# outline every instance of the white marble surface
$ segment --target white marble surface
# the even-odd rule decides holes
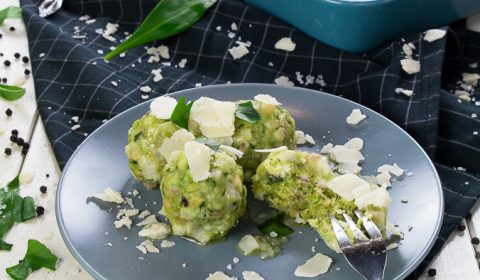
[[[0,279],[9,279],[4,269],[15,264],[24,256],[28,239],[36,239],[45,244],[60,258],[56,272],[50,272],[43,269],[31,274],[30,279],[93,279],[80,266],[69,252],[64,243],[57,227],[54,208],[55,193],[60,174],[59,169],[54,157],[36,108],[33,81],[30,76],[22,85],[27,91],[26,95],[20,100],[13,102],[0,101],[0,186],[3,186],[20,172],[32,176],[32,181],[21,186],[21,195],[31,195],[37,203],[45,207],[46,211],[44,215],[25,223],[15,225],[13,229],[6,235],[6,241],[15,244],[11,252],[0,251]],[[468,229],[463,232],[454,232],[448,240],[442,251],[430,266],[438,271],[435,279],[480,279],[480,274],[478,261],[475,257],[475,249],[470,241],[472,236],[476,236],[480,231],[480,212],[477,205],[472,211],[473,215],[471,220],[467,221]],[[0,77],[7,77],[9,83],[20,82],[25,68],[31,69],[30,65],[14,61],[13,53],[18,52],[24,55],[28,55],[28,47],[24,24],[21,19],[8,19],[0,29],[3,37],[0,41],[0,50],[4,55],[0,60]],[[14,128],[20,130],[20,136],[31,143],[30,151],[26,157],[21,156],[20,151],[16,147],[12,156],[6,157],[3,152],[4,148],[12,146],[9,140],[10,131]],[[19,5],[17,0],[1,0],[0,9],[12,5]],[[6,108],[12,108],[14,112],[13,116],[7,120],[5,113]],[[13,65],[8,68],[4,67],[2,61],[6,59],[11,60]],[[42,184],[48,187],[47,194],[41,194],[39,188]],[[8,29],[11,25],[16,27],[16,31],[11,33]],[[421,279],[434,279],[425,275]],[[45,174],[50,174],[48,179]]]

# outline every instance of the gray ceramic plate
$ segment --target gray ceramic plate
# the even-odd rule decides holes
[[[175,247],[162,249],[160,253],[144,255],[134,247],[143,240],[137,236],[140,227],[116,229],[113,224],[117,208],[108,203],[90,201],[89,196],[110,187],[127,195],[136,187],[142,193],[133,200],[137,208],[158,212],[162,206],[160,192],[147,190],[131,178],[123,148],[127,142],[127,132],[132,123],[148,111],[149,101],[130,109],[114,118],[92,133],[76,151],[65,168],[58,189],[56,207],[59,226],[65,242],[79,262],[97,279],[205,279],[209,273],[220,270],[231,276],[241,277],[242,270],[255,270],[269,280],[294,279],[294,269],[313,255],[311,246],[335,259],[330,271],[320,279],[361,279],[344,261],[342,255],[329,251],[321,241],[316,242],[317,234],[307,227],[298,227],[280,256],[270,260],[261,260],[256,257],[244,257],[237,252],[236,244],[244,234],[256,233],[256,228],[245,218],[231,232],[226,239],[207,246],[200,246],[176,237],[169,238],[177,243]],[[407,276],[421,261],[432,246],[441,224],[443,209],[443,200],[440,182],[433,165],[418,144],[402,130],[384,117],[362,106],[338,97],[306,89],[259,84],[237,84],[206,87],[186,90],[172,94],[176,97],[183,96],[192,101],[204,95],[224,100],[248,99],[259,93],[269,93],[281,101],[296,120],[298,128],[312,135],[317,141],[316,147],[301,148],[313,152],[328,142],[343,144],[350,138],[359,136],[365,140],[363,174],[374,174],[377,167],[385,163],[395,163],[414,174],[394,183],[390,192],[393,199],[388,218],[390,223],[399,225],[401,230],[405,232],[405,238],[397,250],[389,251],[385,279],[401,279]],[[348,126],[344,121],[353,108],[360,108],[369,117],[356,127]],[[399,202],[402,195],[408,198],[407,205]],[[231,260],[238,256],[241,260],[236,264]],[[234,267],[230,270],[226,269],[229,264]],[[413,229],[408,231],[410,225]]]

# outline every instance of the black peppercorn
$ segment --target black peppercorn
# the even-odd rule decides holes
[[[13,112],[10,108],[7,108],[5,112],[7,116],[10,116],[8,117],[12,116]]]
[[[12,26],[8,29],[12,32],[15,31],[15,27]]]
[[[22,156],[23,155],[26,155],[28,153],[28,149],[23,148],[21,151]]]
[[[37,216],[39,216],[43,215],[45,211],[44,207],[40,206],[37,206],[36,209]]]
[[[182,196],[182,198],[181,202],[184,207],[188,207],[189,203],[187,199],[186,198]]]
[[[28,149],[30,148],[30,144],[28,142],[24,142],[23,145],[23,149],[29,150]]]
[[[45,186],[41,186],[40,189],[41,194],[42,193],[46,193],[47,191],[47,187]]]
[[[11,135],[10,137],[10,141],[14,143],[16,143],[17,142],[17,138],[19,138],[15,135]]]
[[[475,245],[479,245],[480,243],[480,239],[478,237],[474,237],[471,239],[471,243]]]
[[[436,275],[436,269],[429,269],[427,273],[428,275],[428,276],[432,277]]]
[[[4,63],[5,66],[8,67],[12,64],[11,63],[9,60],[5,60]]]
[[[11,131],[11,135],[18,135],[18,130],[14,129]]]
[[[18,52],[14,54],[14,57],[17,59],[21,58],[20,57],[20,52],[19,54]]]
[[[459,224],[457,229],[460,231],[465,231],[466,227],[467,226],[463,224]]]
[[[17,138],[17,142],[16,140],[17,145],[22,146],[24,143],[24,139],[22,138]]]
[[[0,40],[3,36],[4,35],[0,33]]]
[[[7,78],[3,77],[5,78],[2,78],[2,82],[5,83],[7,83]]]
[[[29,69],[25,69],[24,73],[26,76],[30,75],[31,71]]]
[[[46,178],[49,178],[50,176],[51,175],[47,173],[46,176]]]
[[[6,155],[11,155],[12,152],[11,148],[5,148],[4,152],[5,152]]]
[[[29,58],[27,56],[23,56],[25,57],[22,57],[22,61],[25,63],[28,63],[29,62]]]

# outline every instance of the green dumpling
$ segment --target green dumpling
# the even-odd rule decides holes
[[[173,233],[177,235],[192,238],[202,244],[224,237],[246,210],[246,189],[243,183],[243,174],[242,169],[233,158],[221,152],[212,152],[210,163],[210,176],[205,180],[194,182],[185,153],[182,151],[166,165],[160,187],[163,201],[163,211],[171,224]]]

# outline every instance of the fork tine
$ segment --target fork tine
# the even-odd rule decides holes
[[[360,211],[356,210],[354,211],[358,218],[362,220],[363,221],[363,225],[368,234],[371,239],[379,239],[383,240],[383,237],[380,231],[377,226],[362,213]]]
[[[368,239],[362,232],[358,227],[356,224],[348,214],[344,213],[343,212],[343,216],[353,233],[354,234],[354,238],[356,243],[364,242],[368,241]]]
[[[333,215],[329,214],[329,217],[333,227],[335,235],[340,247],[341,248],[352,245],[350,242],[348,237],[343,228],[338,221]]]

